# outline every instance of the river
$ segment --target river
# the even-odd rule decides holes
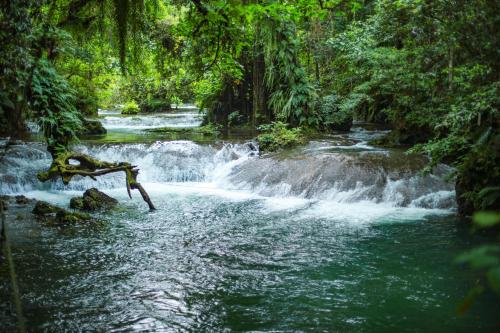
[[[492,331],[498,324],[498,308],[494,300],[487,298],[475,304],[464,317],[456,315],[456,308],[474,282],[469,271],[452,263],[456,256],[480,241],[456,216],[453,185],[445,179],[452,169],[442,164],[430,175],[420,174],[426,162],[422,157],[406,155],[403,151],[379,149],[369,145],[368,140],[384,133],[357,124],[350,133],[324,136],[301,147],[274,154],[260,154],[256,143],[240,139],[199,143],[188,140],[163,141],[158,134],[148,134],[145,129],[168,126],[185,127],[198,126],[201,120],[196,110],[188,107],[168,114],[122,116],[110,111],[101,112],[100,117],[109,134],[104,138],[84,140],[76,149],[108,161],[128,161],[140,168],[139,178],[158,209],[150,213],[137,192],[128,200],[122,174],[102,176],[98,181],[76,178],[66,188],[59,180],[41,185],[34,176],[51,163],[42,143],[28,142],[12,146],[0,162],[0,194],[22,194],[66,207],[70,199],[90,187],[96,187],[118,199],[121,207],[101,216],[108,222],[103,226],[50,227],[29,219],[8,222],[24,310],[30,331],[104,331],[108,332],[221,331],[399,332],[430,331],[449,332]],[[7,330],[15,328],[15,317],[0,314],[0,319]]]

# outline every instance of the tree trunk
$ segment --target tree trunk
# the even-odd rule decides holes
[[[254,49],[253,74],[252,80],[253,86],[253,107],[251,123],[254,128],[261,120],[265,123],[271,122],[271,118],[267,106],[267,98],[265,84],[265,63],[264,56],[262,52],[262,48],[259,46],[255,46]]]

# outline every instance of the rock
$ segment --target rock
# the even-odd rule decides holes
[[[74,209],[78,209],[88,211],[105,210],[110,209],[114,207],[118,204],[118,201],[102,192],[99,191],[95,188],[91,188],[84,192],[83,197],[76,197],[71,199],[70,203],[70,207]]]
[[[69,212],[65,210],[61,210],[57,212],[56,217],[56,222],[62,224],[73,224],[87,222],[91,222],[94,220],[93,219],[90,215],[86,213],[74,212]]]
[[[16,197],[15,195],[15,200],[17,204],[25,205],[27,204],[32,200],[28,198],[23,195],[17,195]]]
[[[6,195],[0,195],[0,200],[7,201],[11,200],[10,199],[10,196]]]
[[[59,224],[73,224],[82,223],[95,222],[91,215],[86,213],[76,212],[70,212],[65,209],[55,206],[43,201],[38,201],[35,206],[32,212],[36,215],[37,219],[45,222]]]
[[[53,215],[65,209],[61,208],[50,204],[44,201],[38,201],[35,205],[35,206],[32,212],[36,215],[40,217],[46,216],[49,215]]]
[[[70,208],[75,209],[83,210],[84,202],[82,197],[72,197],[70,201]]]
[[[83,127],[79,134],[82,135],[103,135],[107,133],[107,131],[99,120],[87,119],[83,119],[82,122]]]

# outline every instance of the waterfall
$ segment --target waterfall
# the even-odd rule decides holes
[[[401,153],[381,151],[354,153],[332,152],[283,157],[279,155],[259,156],[256,143],[199,145],[190,141],[170,141],[164,142],[127,144],[81,145],[75,149],[102,160],[113,161],[127,161],[140,167],[139,181],[146,184],[197,183],[194,187],[208,184],[215,188],[233,191],[243,191],[263,197],[276,198],[297,198],[342,203],[368,202],[388,204],[395,207],[412,207],[449,209],[454,207],[454,187],[443,179],[453,170],[441,164],[430,174],[424,175],[419,172],[425,164],[424,158],[402,157]],[[104,190],[124,187],[123,175],[118,173],[99,177],[97,182],[87,178],[75,177],[67,187],[59,180],[40,184],[35,175],[49,166],[51,160],[43,145],[36,142],[11,146],[0,163],[0,193],[5,194],[17,194],[35,190],[52,191],[70,190],[82,191],[90,187],[96,187]]]

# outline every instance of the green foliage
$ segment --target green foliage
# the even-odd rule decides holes
[[[479,228],[488,228],[493,227],[497,225],[500,225],[500,214],[493,212],[485,211],[481,211],[474,214],[473,219],[474,225],[478,227]]]
[[[245,118],[239,111],[234,111],[228,115],[228,121],[230,126],[235,126],[240,125],[244,123],[246,119]]]
[[[329,95],[321,98],[316,101],[316,105],[317,115],[320,120],[320,127],[329,130],[349,131],[352,125],[353,118],[351,110],[338,100],[340,99],[335,95]]]
[[[297,37],[293,21],[283,12],[281,15],[265,20],[262,31],[262,35],[264,39],[264,54],[266,62],[266,85],[270,92],[269,106],[274,112],[276,119],[297,125],[299,124],[318,125],[319,119],[313,116],[311,110],[311,104],[315,96],[315,92],[313,86],[309,82],[308,78],[298,59],[299,41]]]
[[[29,105],[31,110],[36,114],[45,137],[47,141],[49,151],[53,153],[66,150],[69,144],[77,139],[77,132],[82,124],[79,115],[75,106],[76,101],[74,92],[68,84],[66,80],[58,74],[53,66],[47,60],[41,60],[36,63],[32,73],[31,84],[31,96]]]
[[[40,5],[35,2],[31,4],[27,1],[17,0],[0,2],[0,104],[0,135],[7,134],[10,136],[23,129],[25,117],[27,99],[25,93],[29,84],[30,69],[33,61],[30,46],[32,33],[34,28],[29,13],[32,8],[38,8]]]
[[[500,24],[498,5],[493,1],[412,1],[378,0],[363,2],[356,0],[339,1],[275,0],[246,2],[223,0],[185,1],[126,0],[84,1],[31,1],[13,0],[2,3],[0,13],[0,131],[21,130],[27,117],[38,119],[37,108],[29,105],[32,72],[39,60],[45,60],[63,79],[52,76],[60,90],[47,100],[52,104],[57,94],[73,95],[67,101],[81,115],[95,115],[96,109],[135,100],[143,112],[168,110],[173,101],[195,102],[207,111],[207,120],[228,127],[280,121],[292,126],[313,127],[320,130],[349,129],[351,118],[382,123],[393,128],[386,144],[418,145],[411,151],[427,154],[431,160],[430,168],[441,162],[452,164],[456,168],[458,200],[461,214],[470,215],[476,210],[492,209],[500,204],[497,188],[500,176],[498,112],[500,90],[498,53],[500,38],[495,28]],[[57,112],[48,113],[39,94],[37,104],[56,122],[66,117]],[[47,94],[55,91],[49,83],[44,83]],[[54,132],[65,132],[66,124]]]
[[[498,121],[499,91],[497,51],[500,46],[500,38],[492,29],[492,24],[500,22],[498,11],[490,3],[482,1],[434,2],[378,0],[364,9],[358,20],[346,20],[345,16],[336,18],[332,24],[324,26],[332,35],[322,40],[324,56],[320,57],[325,69],[320,83],[323,89],[334,91],[342,102],[342,108],[349,110],[358,118],[384,123],[392,127],[393,131],[385,140],[388,145],[418,145],[410,151],[428,154],[431,160],[431,167],[442,162],[453,164],[457,171],[457,197],[461,214],[470,215],[474,210],[491,208],[500,203],[496,200],[483,200],[479,194],[483,188],[497,186],[500,177],[498,147],[499,142]],[[473,24],[473,17],[481,17],[479,24]]]
[[[500,296],[500,245],[496,244],[488,244],[479,246],[462,254],[456,258],[456,262],[460,264],[467,264],[473,269],[478,271],[481,275],[480,279],[476,286],[470,290],[467,296],[459,306],[458,311],[461,315],[467,310],[480,295],[484,293],[486,289],[485,284],[493,292]],[[478,228],[482,229],[486,228],[499,230],[500,222],[500,216],[499,212],[485,211],[474,213],[473,220],[473,225]]]
[[[128,114],[128,115],[132,114],[136,114],[140,112],[140,109],[138,103],[133,100],[124,104],[124,105],[121,112],[123,114]]]
[[[259,131],[263,132],[262,134],[258,135],[257,140],[259,144],[259,148],[261,152],[271,152],[276,151],[280,149],[291,147],[305,143],[305,138],[302,132],[302,128],[294,128],[288,129],[287,124],[278,121],[271,124],[263,125],[259,126]]]

